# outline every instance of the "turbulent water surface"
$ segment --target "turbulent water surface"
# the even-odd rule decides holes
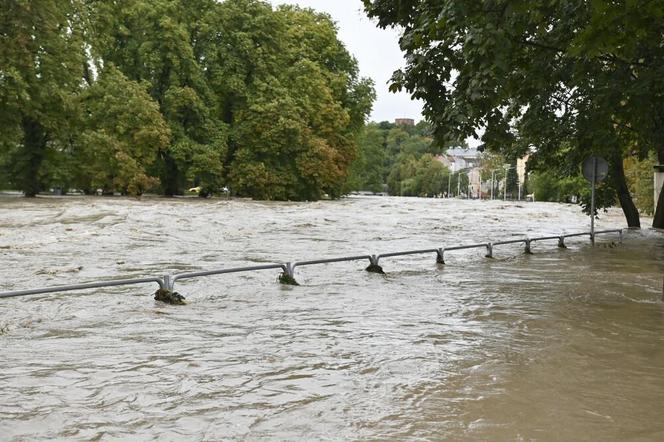
[[[496,247],[493,260],[484,258],[484,250],[447,252],[445,266],[435,264],[435,254],[383,259],[386,276],[364,272],[367,261],[297,268],[298,287],[279,286],[275,270],[180,281],[175,288],[187,297],[187,306],[167,306],[151,299],[157,284],[0,300],[0,440],[68,439],[209,440],[229,439],[348,440],[664,440],[664,305],[661,300],[664,239],[654,231],[626,231],[624,244],[618,244],[617,235],[606,235],[592,248],[587,238],[568,239],[568,249],[557,249],[555,241],[532,244],[534,255],[523,255],[521,245]],[[0,199],[0,291],[127,277],[158,276],[169,273],[446,246],[588,230],[588,220],[576,206],[536,203],[384,198],[376,197],[314,203],[268,203],[241,201],[76,198]],[[599,228],[623,227],[622,215],[616,210],[601,216]]]

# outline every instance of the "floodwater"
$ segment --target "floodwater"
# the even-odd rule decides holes
[[[568,249],[558,249],[555,242],[533,243],[533,255],[523,255],[521,245],[496,247],[493,259],[484,258],[484,249],[447,252],[445,266],[435,264],[435,255],[381,259],[386,275],[367,274],[364,261],[297,268],[298,287],[279,286],[276,271],[216,276],[178,282],[176,289],[187,297],[187,306],[167,306],[151,299],[157,284],[0,300],[0,440],[616,440],[664,440],[664,305],[662,298],[664,237],[646,229],[626,232],[624,244],[618,244],[616,235],[603,236],[593,248],[587,238],[568,239]],[[238,200],[72,198],[0,199],[0,291],[127,277],[158,276],[169,273],[455,245],[588,230],[588,218],[572,205],[402,198],[359,197],[318,203],[267,203]],[[612,210],[598,221],[599,229],[624,226],[620,210]]]

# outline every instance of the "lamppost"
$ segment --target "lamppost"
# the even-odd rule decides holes
[[[468,181],[467,186],[467,199],[471,199],[471,183],[470,174],[471,173],[467,172]]]
[[[452,173],[448,173],[448,187],[447,198],[450,198],[451,186],[451,179]]]
[[[460,170],[457,174],[457,197],[460,197],[460,178],[461,174]]]
[[[492,173],[491,180],[491,198],[493,201],[494,197],[495,177],[495,172],[501,169],[492,169],[491,172]]]

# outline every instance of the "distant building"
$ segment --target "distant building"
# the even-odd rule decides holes
[[[399,118],[395,119],[395,125],[400,126],[415,126],[415,122],[414,119],[406,118]]]
[[[527,162],[529,158],[529,154],[526,154],[524,157],[517,159],[516,165],[516,169],[518,177],[518,182],[522,185],[524,184],[526,177],[526,168]]]
[[[436,159],[446,166],[453,173],[462,170],[476,167],[479,163],[479,152],[475,149],[452,148],[447,150],[444,154],[436,156]]]
[[[470,198],[474,198],[476,199],[481,198],[482,189],[481,172],[480,167],[475,167],[468,171],[469,185],[470,183],[469,190],[470,194],[469,195]]]

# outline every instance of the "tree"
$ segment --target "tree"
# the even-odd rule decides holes
[[[534,172],[530,180],[530,186],[536,201],[571,202],[574,197],[579,197],[590,204],[590,190],[587,182],[583,177],[579,175],[572,177],[559,177],[550,171]],[[596,185],[597,200],[600,201],[615,199],[615,193],[611,188],[603,183]]]
[[[607,156],[611,167],[611,183],[617,192],[629,226],[639,226],[639,217],[627,188],[622,160],[628,152],[626,147],[637,143],[642,150],[655,149],[664,144],[658,124],[664,123],[662,108],[664,89],[662,36],[664,9],[663,2],[595,2],[559,0],[548,2],[493,0],[474,2],[445,1],[433,3],[410,0],[364,0],[367,13],[379,19],[380,26],[399,26],[404,29],[400,43],[408,58],[407,68],[394,74],[392,89],[405,88],[425,101],[425,114],[435,125],[434,135],[464,137],[476,135],[479,128],[486,128],[482,138],[489,148],[518,156],[534,145],[533,168],[547,164],[575,175],[582,160],[591,153]],[[561,148],[568,148],[568,155],[560,155]]]
[[[148,169],[155,161],[159,151],[167,147],[170,137],[170,131],[159,110],[159,106],[148,94],[145,86],[129,80],[113,66],[109,64],[100,74],[98,79],[89,87],[85,89],[76,103],[81,112],[80,133],[74,137],[72,158],[74,164],[73,185],[90,193],[99,187],[107,193],[118,191],[124,194],[139,195],[159,184],[159,180],[148,173]]]
[[[625,171],[630,191],[635,198],[636,204],[640,211],[645,214],[650,215],[654,215],[654,202],[653,198],[654,192],[653,168],[656,163],[656,154],[652,151],[648,158],[639,161],[637,157],[628,157],[624,162]]]
[[[24,1],[10,0],[4,2],[0,11],[0,34],[2,38],[0,51],[0,145],[5,152],[3,161],[7,171],[9,183],[24,192],[26,196],[33,197],[49,183],[49,176],[54,171],[47,164],[63,147],[73,110],[71,104],[80,85],[84,57],[81,24],[81,3],[73,0],[46,0]]]
[[[204,195],[222,186],[221,172],[225,155],[227,129],[218,116],[218,97],[213,94],[205,78],[203,66],[210,42],[202,28],[207,24],[206,18],[220,7],[211,0],[182,1],[178,0],[122,0],[115,2],[89,2],[89,13],[94,24],[89,37],[93,62],[98,71],[111,62],[130,80],[147,83],[149,93],[159,106],[170,127],[171,141],[160,149],[153,173],[159,175],[164,193],[168,195],[181,194],[188,184],[202,185]]]
[[[317,199],[326,194],[332,197],[341,195],[349,167],[356,154],[355,138],[363,126],[374,98],[372,83],[359,77],[357,64],[337,38],[336,27],[328,15],[288,6],[272,11],[265,3],[246,0],[230,0],[221,5],[233,20],[228,19],[231,26],[243,26],[235,33],[230,33],[228,39],[242,39],[234,44],[214,45],[228,51],[243,51],[247,54],[230,54],[230,58],[239,60],[233,67],[241,68],[248,58],[250,69],[240,76],[228,115],[232,126],[227,159],[229,180],[235,193],[265,199]],[[250,24],[257,21],[261,23],[260,28]],[[230,78],[237,76],[231,71]]]
[[[441,194],[447,190],[448,176],[450,172],[442,163],[438,161],[430,154],[426,154],[418,156],[406,153],[402,153],[398,158],[388,177],[388,187],[390,194],[404,196],[426,196],[431,197]]]
[[[380,189],[383,183],[387,184],[388,192],[393,195],[422,196],[432,196],[446,192],[449,172],[445,166],[435,158],[449,147],[456,146],[466,147],[464,143],[452,143],[445,145],[436,144],[430,136],[431,127],[427,122],[421,122],[414,126],[397,126],[389,122],[369,123],[362,135],[358,138],[359,150],[358,158],[351,164],[351,173],[347,182],[348,190],[363,188],[376,191]],[[454,179],[455,187],[457,178],[455,175]]]
[[[358,153],[356,158],[350,166],[345,190],[369,190],[375,192],[380,192],[383,190],[385,153],[383,132],[376,123],[369,123],[359,135],[357,140],[358,148]]]
[[[371,80],[360,77],[356,61],[337,38],[337,27],[328,15],[287,5],[274,10],[269,3],[258,0],[120,0],[109,2],[86,0],[37,0],[32,2],[8,0],[0,12],[0,147],[0,185],[19,187],[30,197],[48,186],[140,194],[158,184],[166,195],[180,194],[188,187],[200,187],[199,195],[208,196],[229,184],[235,194],[268,199],[311,199],[342,195],[349,167],[357,154],[357,135],[362,131],[375,96]]]

